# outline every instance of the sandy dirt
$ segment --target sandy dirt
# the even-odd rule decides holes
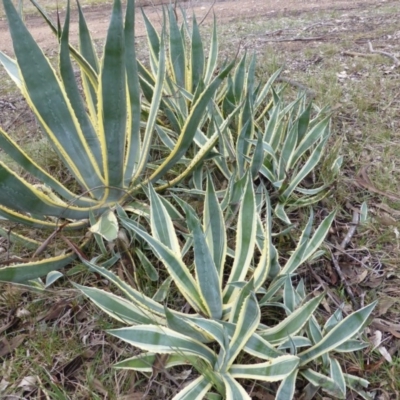
[[[382,3],[382,1],[372,0],[351,1],[347,0],[236,0],[226,1],[218,0],[214,4],[210,1],[189,1],[181,2],[182,7],[186,9],[189,15],[194,12],[199,22],[207,15],[204,23],[211,23],[213,13],[209,12],[211,7],[221,25],[230,21],[264,17],[268,19],[287,14],[294,14],[306,12],[316,12],[320,10],[342,10],[361,9],[368,4]],[[90,6],[81,1],[93,39],[104,39],[108,27],[111,4],[96,6]],[[47,51],[55,48],[57,44],[53,35],[40,15],[36,14],[26,15],[26,25],[43,50]],[[0,49],[9,55],[13,54],[11,39],[8,30],[7,20],[3,16],[0,20]],[[161,13],[161,6],[146,6],[142,8],[153,23],[160,21]],[[71,41],[76,43],[77,27],[77,11],[72,11]],[[145,36],[144,24],[140,12],[137,13],[136,36]],[[55,21],[56,12],[49,12]],[[62,17],[65,12],[61,11]]]

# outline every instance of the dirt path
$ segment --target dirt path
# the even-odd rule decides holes
[[[214,11],[221,24],[234,20],[258,17],[273,18],[277,15],[307,12],[316,12],[320,10],[342,10],[358,8],[362,9],[366,4],[378,4],[385,1],[369,0],[352,1],[346,0],[231,0],[227,1],[217,0],[213,7],[212,1],[187,1],[181,3],[190,16],[193,10],[200,22],[212,6]],[[94,39],[103,39],[108,26],[111,4],[97,6],[85,6],[85,1],[82,1],[86,18]],[[26,23],[30,31],[44,51],[48,51],[55,48],[57,44],[54,37],[47,26],[39,15],[34,14],[26,16]],[[0,21],[0,49],[10,55],[13,54],[11,39],[9,33],[6,19],[3,17]],[[160,20],[160,6],[148,6],[143,8],[148,16],[154,23]],[[71,36],[72,42],[76,42],[77,26],[77,12],[72,11]],[[144,23],[138,11],[136,35],[141,36],[145,34]],[[210,23],[212,19],[212,11],[207,16],[205,23]],[[50,12],[51,17],[55,17],[55,12]]]

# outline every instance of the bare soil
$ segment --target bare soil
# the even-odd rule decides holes
[[[383,3],[386,1],[368,0],[355,1],[343,0],[232,0],[228,1],[222,0],[216,0],[215,4],[210,1],[187,1],[179,2],[182,7],[187,10],[188,14],[194,13],[199,22],[207,15],[204,23],[211,23],[214,12],[221,25],[237,20],[260,18],[272,19],[278,16],[291,15],[304,12],[313,13],[323,10],[346,10],[363,9],[366,5]],[[86,19],[94,39],[103,39],[108,26],[111,4],[91,6],[82,1]],[[25,17],[26,25],[43,50],[50,50],[58,44],[41,16],[35,13]],[[0,49],[11,56],[13,51],[6,19],[4,16],[0,21]],[[153,23],[160,21],[162,5],[153,6],[154,1],[138,1],[137,5],[142,5],[146,14]],[[71,36],[72,42],[76,41],[77,29],[77,13],[72,13],[71,30]],[[136,26],[136,36],[145,35],[145,27],[139,11]],[[55,20],[56,11],[48,12]],[[65,12],[61,10],[62,17]]]

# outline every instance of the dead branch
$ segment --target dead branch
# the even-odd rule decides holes
[[[214,6],[216,2],[216,0],[214,0],[210,7],[209,8],[205,15],[202,19],[198,25],[200,26],[205,20],[210,12],[211,10]]]
[[[323,41],[328,39],[328,37],[324,36],[319,36],[315,37],[295,37],[291,38],[273,39],[259,39],[259,41],[264,42],[283,42],[302,41],[306,41],[304,42],[311,41]]]
[[[334,244],[330,243],[329,245],[336,251],[335,255],[339,255],[339,253],[345,255],[351,259],[356,263],[360,264],[362,267],[372,271],[372,269],[362,261],[357,258],[353,256],[347,251],[343,250],[340,246],[335,246]],[[354,252],[354,249],[353,250]]]
[[[371,165],[368,165],[363,167],[357,175],[354,180],[354,183],[358,186],[363,188],[371,192],[379,194],[388,198],[395,201],[399,201],[400,200],[400,196],[392,192],[387,191],[383,191],[375,187],[368,175],[368,170],[370,166]]]
[[[282,34],[284,32],[296,32],[296,30],[287,28],[287,29],[282,28],[280,29],[279,29],[271,31],[267,31],[263,33],[258,32],[258,33],[249,34],[245,37],[255,37],[255,36],[259,37],[260,35],[265,36],[278,36]]]
[[[303,31],[306,31],[318,26],[335,26],[336,24],[332,22],[326,21],[324,22],[320,22],[312,24],[306,27],[302,28]]]
[[[349,229],[345,237],[341,243],[340,246],[342,250],[346,250],[345,249],[353,236],[355,233],[358,225],[359,219],[359,212],[358,210],[354,210],[353,213],[353,217],[352,224]]]
[[[65,241],[68,246],[72,251],[74,253],[82,260],[89,260],[88,258],[76,244],[63,235],[61,235],[61,238]]]
[[[178,21],[177,6],[177,0],[175,0],[173,8],[173,10],[177,23]]]
[[[395,67],[399,67],[400,65],[400,60],[395,57],[394,55],[387,52],[376,50],[374,50],[372,45],[371,41],[368,41],[369,51],[372,53],[379,54],[387,57],[393,60]]]
[[[32,256],[33,260],[34,259],[42,253],[47,248],[49,244],[58,233],[67,225],[68,225],[68,221],[67,223],[64,223],[56,228],[46,239],[36,250]]]
[[[153,383],[158,383],[156,380],[159,374],[162,373],[169,379],[179,388],[182,387],[173,376],[169,373],[165,367],[169,357],[169,354],[156,354],[154,362],[152,366],[152,373],[147,385],[146,390],[142,398],[142,399],[146,399]]]
[[[363,53],[347,51],[345,51],[341,53],[346,56],[357,57],[361,57],[372,58],[376,57],[377,54]]]
[[[343,308],[339,301],[336,298],[333,292],[329,289],[329,285],[318,275],[310,265],[307,266],[309,270],[313,276],[323,288],[326,292],[328,296],[337,307],[342,309],[343,313],[344,312],[347,316],[348,314]]]
[[[295,32],[295,30],[293,29],[286,29],[280,28],[282,29],[278,29],[273,31],[268,31],[263,34],[266,36],[280,35],[282,32],[286,31],[290,31]]]
[[[335,256],[329,248],[329,250],[331,255],[331,259],[334,267],[336,271],[339,276],[341,281],[344,286],[347,293],[350,298],[351,301],[354,308],[354,309],[358,309],[359,306],[355,298],[350,286],[343,273],[341,269],[338,261]]]
[[[332,263],[342,283],[343,284],[348,295],[349,296],[354,308],[356,309],[358,308],[358,304],[355,298],[350,286],[343,273],[340,267],[338,259],[331,249],[329,249],[331,256]],[[359,221],[360,216],[359,214],[359,210],[353,209],[353,215],[352,224],[349,229],[345,237],[341,243],[339,247],[343,253],[351,239],[354,235],[356,231]]]
[[[33,257],[28,258],[14,257],[9,257],[8,259],[0,261],[0,265],[9,265],[15,263],[27,263],[40,260],[40,258],[31,258]]]
[[[302,90],[303,90],[312,98],[314,98],[316,95],[314,91],[300,83],[296,81],[294,81],[288,78],[283,77],[279,77],[275,80],[279,82],[284,82],[288,83],[293,86],[297,87]]]
[[[19,119],[27,113],[30,111],[28,110],[24,110],[18,114],[15,118],[4,127],[4,131],[7,132],[9,128],[13,126]]]

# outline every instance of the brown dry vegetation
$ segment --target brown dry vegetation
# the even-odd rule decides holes
[[[344,356],[341,361],[347,372],[368,378],[378,399],[397,399],[400,395],[400,359],[399,355],[400,321],[400,189],[400,88],[400,68],[390,56],[370,52],[369,41],[375,50],[382,51],[400,60],[400,10],[396,1],[361,0],[357,1],[309,1],[248,0],[242,1],[217,1],[213,8],[219,22],[221,60],[245,51],[255,51],[258,57],[258,76],[262,82],[277,68],[284,65],[283,79],[288,85],[288,93],[305,88],[320,106],[328,104],[332,107],[334,137],[331,146],[340,144],[345,160],[341,176],[330,196],[315,208],[318,214],[338,207],[338,215],[327,240],[334,248],[333,256],[337,265],[327,258],[301,271],[311,291],[327,290],[329,296],[320,315],[328,315],[343,301],[347,311],[378,298],[379,304],[368,332],[371,342],[381,334],[383,347],[392,357],[391,364],[374,346],[355,356]],[[0,285],[0,397],[5,399],[24,398],[46,398],[43,390],[60,391],[60,398],[83,399],[140,399],[147,385],[142,375],[111,370],[112,363],[131,355],[134,350],[104,334],[104,330],[112,326],[112,322],[77,295],[65,280],[56,290],[38,294],[15,286]],[[37,151],[45,154],[34,119],[4,73],[0,70],[0,124],[23,141],[37,147]],[[86,2],[86,16],[95,38],[100,42],[104,37],[111,5],[98,2]],[[49,57],[55,54],[55,42],[39,16],[28,14],[25,21]],[[161,376],[153,384],[148,398],[169,398],[176,388],[166,376]],[[368,206],[369,216],[367,223],[359,226],[342,249],[342,244],[352,226],[352,218],[365,200]],[[212,2],[188,1],[182,3],[183,7],[196,13],[198,20],[204,18]],[[12,54],[5,21],[3,17],[0,21],[0,49]],[[159,1],[142,2],[146,12],[154,22],[160,18]],[[248,388],[254,399],[273,399],[265,387],[258,385]],[[77,275],[79,281],[105,287],[106,283],[91,275]],[[137,37],[143,53],[143,24],[139,16],[137,27]],[[210,14],[204,24],[204,32],[208,34],[211,18]],[[177,371],[175,378],[182,382],[188,377]],[[46,1],[50,11],[54,12],[54,2]],[[6,240],[0,251],[7,252]]]

